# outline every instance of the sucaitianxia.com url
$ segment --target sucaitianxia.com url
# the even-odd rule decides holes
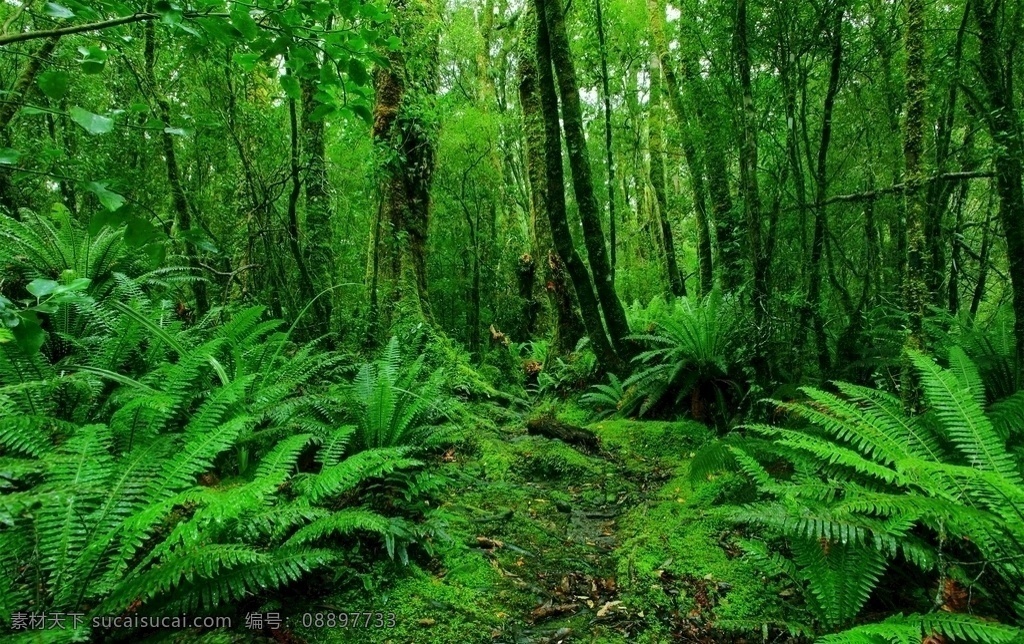
[[[11,628],[16,631],[37,630],[58,630],[77,629],[87,625],[95,629],[125,629],[148,628],[182,629],[203,628],[231,628],[233,624],[231,616],[192,616],[188,615],[164,616],[123,615],[115,616],[94,616],[87,619],[83,613],[69,613],[54,612],[50,613],[12,613],[11,618]]]

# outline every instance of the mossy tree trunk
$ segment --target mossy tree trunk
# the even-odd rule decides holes
[[[427,289],[426,250],[430,208],[429,196],[435,165],[434,124],[429,121],[438,83],[438,18],[433,0],[394,0],[391,4],[395,34],[405,46],[398,51],[387,51],[389,66],[378,68],[373,76],[376,101],[373,113],[373,139],[381,159],[379,205],[372,232],[369,268],[371,341],[377,341],[390,327],[400,304],[411,315],[432,321]]]
[[[758,169],[757,113],[754,102],[751,74],[751,58],[748,33],[750,29],[746,0],[737,0],[735,40],[742,103],[740,113],[741,132],[739,161],[741,190],[752,274],[751,296],[755,334],[752,364],[761,381],[766,380],[768,360],[765,353],[768,335],[767,327],[769,298],[768,285],[768,272],[770,268],[770,259],[767,254],[762,232],[762,204],[759,190]]]
[[[305,171],[304,183],[305,193],[304,259],[311,274],[317,298],[313,305],[314,323],[317,335],[330,333],[333,308],[331,293],[326,291],[332,287],[336,279],[336,270],[333,250],[333,230],[331,214],[331,203],[325,156],[324,129],[323,119],[310,118],[318,104],[314,98],[316,87],[311,81],[303,80],[302,87],[301,147]]]
[[[924,145],[925,128],[926,74],[924,63],[925,47],[924,43],[925,5],[924,0],[908,0],[905,44],[907,56],[906,69],[906,115],[904,141],[905,180],[907,185],[905,196],[906,266],[903,276],[903,300],[909,323],[908,345],[915,349],[923,349],[923,317],[928,299],[924,263],[925,240],[923,230],[923,221],[926,214],[927,196],[923,186],[924,170],[921,157]]]
[[[158,86],[155,71],[156,46],[154,22],[150,21],[144,26],[144,61],[146,78],[158,108],[158,116],[164,122],[164,127],[160,135],[168,182],[178,230],[187,233],[192,231],[192,214],[181,179],[173,136],[170,132],[170,104]],[[196,280],[192,287],[196,310],[196,319],[210,309],[205,280]],[[198,249],[194,242],[186,240],[184,245],[190,266],[199,275],[202,268],[199,261]]]
[[[650,179],[654,194],[666,268],[670,293],[676,296],[686,296],[685,283],[680,273],[677,261],[674,239],[668,213],[665,179],[663,132],[665,128],[664,110],[662,96],[662,77],[660,61],[657,55],[652,55],[650,68],[649,131]]]
[[[824,313],[822,309],[822,259],[827,225],[827,207],[825,203],[828,187],[827,161],[832,132],[832,118],[836,97],[838,93],[843,52],[842,43],[842,19],[844,8],[840,5],[834,8],[830,38],[832,43],[829,79],[822,110],[822,123],[815,169],[816,204],[814,211],[814,229],[811,248],[810,275],[807,303],[808,315],[812,323],[818,358],[819,371],[823,374],[828,373],[832,363],[824,323]]]
[[[1020,127],[1021,119],[1014,102],[1014,70],[1010,52],[1016,39],[1011,35],[1009,42],[1003,42],[998,21],[1001,15],[1008,16],[1011,8],[1003,6],[1002,0],[974,0],[973,5],[980,43],[978,68],[987,101],[984,116],[987,128],[995,143],[993,160],[996,177],[996,190],[999,200],[999,214],[1006,243],[1009,274],[1013,292],[1013,309],[1015,317],[1015,335],[1018,387],[1024,380],[1024,188],[1021,183],[1024,176],[1024,143],[1021,139]],[[1008,17],[1003,29],[1008,31],[1015,28]]]
[[[537,85],[537,68],[534,47],[537,25],[534,13],[530,7],[524,19],[526,23],[519,51],[519,94],[524,123],[524,142],[526,157],[526,167],[530,188],[530,226],[534,265],[539,264],[544,288],[553,314],[555,334],[552,345],[556,353],[571,351],[585,332],[582,321],[573,304],[572,284],[565,272],[564,262],[556,251],[547,210],[544,125]]]
[[[632,352],[627,339],[629,329],[624,310],[615,290],[611,264],[600,219],[600,212],[595,194],[584,130],[578,80],[571,54],[562,7],[559,0],[542,0],[537,4],[538,18],[543,21],[548,38],[550,58],[558,83],[558,93],[561,100],[561,115],[574,191],[583,231],[584,242],[600,307],[612,346],[621,357],[628,358]],[[549,182],[549,194],[557,188]],[[550,119],[545,105],[545,117]],[[544,65],[538,57],[538,66]]]
[[[687,108],[680,84],[670,59],[664,24],[665,18],[665,7],[662,0],[648,0],[647,7],[653,46],[665,83],[669,101],[682,132],[682,149],[688,172],[694,212],[697,225],[697,253],[701,295],[707,295],[714,287],[712,249],[705,180],[704,158],[699,152],[693,133],[697,125],[694,121],[694,110]]]
[[[544,128],[544,152],[546,210],[551,229],[552,239],[559,257],[565,262],[566,270],[572,282],[579,302],[581,317],[601,367],[606,371],[615,372],[621,370],[622,362],[612,345],[602,319],[600,306],[587,268],[574,247],[566,214],[565,194],[558,101],[553,74],[549,35],[546,22],[543,18],[545,0],[534,0],[534,6],[538,15],[536,41],[537,67],[537,82]]]

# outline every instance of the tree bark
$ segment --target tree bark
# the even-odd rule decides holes
[[[190,207],[181,180],[173,137],[168,130],[170,126],[170,105],[158,87],[155,74],[155,36],[154,23],[150,21],[145,24],[144,58],[147,81],[150,85],[158,108],[160,118],[166,126],[160,134],[168,181],[171,191],[172,203],[176,216],[176,223],[179,231],[192,231],[192,219]],[[192,288],[196,306],[196,318],[201,317],[210,308],[205,281],[198,280],[193,283]],[[186,240],[184,246],[191,268],[199,275],[201,270],[198,255],[198,249],[193,242]]]
[[[655,196],[657,215],[660,226],[663,255],[665,261],[670,292],[676,296],[686,296],[685,284],[678,267],[672,230],[668,215],[665,181],[663,130],[665,126],[664,112],[662,103],[661,74],[660,62],[657,55],[652,55],[650,68],[649,131],[650,179]]]
[[[754,324],[756,333],[753,366],[761,380],[765,380],[767,368],[766,344],[767,340],[768,296],[767,285],[768,269],[762,237],[762,206],[759,192],[758,171],[757,115],[752,90],[750,52],[748,38],[747,0],[737,0],[736,27],[736,50],[742,100],[741,121],[740,178],[752,272],[752,300]]]
[[[1008,52],[1009,46],[1002,43],[997,19],[1002,9],[1002,0],[974,0],[973,5],[979,40],[979,72],[988,102],[985,118],[986,124],[994,142],[993,163],[996,174],[996,189],[999,199],[999,214],[1006,243],[1009,272],[1013,293],[1017,371],[1018,383],[1024,378],[1024,189],[1021,184],[1024,173],[1024,146],[1020,134],[1020,117],[1014,103],[1013,61]],[[1005,29],[1012,29],[1014,25],[1005,25]]]
[[[426,251],[430,206],[429,193],[435,166],[435,146],[433,138],[433,125],[424,116],[437,91],[438,73],[437,10],[432,0],[393,0],[391,7],[394,16],[395,34],[406,45],[399,51],[387,51],[389,66],[377,68],[374,77],[376,102],[373,113],[373,139],[383,158],[381,173],[380,202],[371,241],[370,276],[370,303],[371,341],[381,340],[380,334],[391,327],[399,302],[410,302],[415,316],[430,322],[432,318],[427,289]]]
[[[554,313],[555,331],[552,346],[557,354],[573,350],[585,332],[582,321],[573,304],[572,284],[565,273],[563,262],[554,249],[551,225],[548,219],[545,168],[545,131],[537,85],[537,72],[535,52],[528,51],[527,42],[536,40],[536,18],[532,10],[528,10],[526,19],[527,23],[519,53],[519,94],[524,123],[524,143],[526,151],[526,163],[530,189],[530,227],[535,260],[541,264],[541,273],[550,306]]]
[[[302,104],[301,145],[305,169],[305,213],[304,258],[318,296],[313,308],[315,316],[315,333],[321,336],[331,331],[332,305],[332,294],[323,292],[332,287],[337,279],[333,248],[333,230],[331,218],[331,204],[325,156],[324,123],[322,119],[314,120],[310,117],[317,104],[314,97],[317,88],[310,80],[302,80]]]
[[[823,105],[821,130],[815,172],[816,201],[814,230],[812,242],[810,280],[807,303],[814,330],[820,373],[825,374],[830,371],[831,361],[827,337],[825,332],[821,293],[822,279],[822,252],[827,226],[827,208],[826,204],[828,175],[827,163],[832,131],[832,116],[839,85],[843,52],[842,43],[842,20],[844,7],[840,5],[835,7],[831,32],[831,56],[829,80]]]
[[[625,359],[632,354],[627,338],[629,329],[624,310],[614,288],[614,280],[600,220],[600,213],[595,195],[584,131],[579,88],[564,21],[563,10],[558,0],[538,0],[538,18],[542,16],[549,42],[551,62],[557,77],[562,110],[561,114],[574,191],[582,225],[584,240],[596,291],[611,343],[617,353]],[[538,60],[539,67],[544,64]]]
[[[596,8],[597,30],[600,52],[602,93],[604,112],[606,167],[608,179],[607,190],[609,232],[610,274],[614,283],[616,261],[617,241],[616,237],[617,225],[615,210],[615,177],[613,153],[613,136],[611,120],[611,102],[609,86],[609,77],[601,0],[595,0]]]
[[[701,295],[707,295],[714,288],[712,249],[705,180],[704,160],[698,152],[692,132],[695,125],[691,110],[687,109],[681,89],[670,59],[667,41],[664,31],[664,21],[665,9],[662,0],[648,0],[647,8],[652,37],[652,45],[664,77],[670,104],[682,130],[682,148],[688,172],[698,236],[697,247]]]
[[[587,269],[574,247],[566,215],[558,102],[553,75],[549,36],[546,22],[543,18],[544,0],[533,0],[538,17],[536,44],[537,60],[537,79],[545,133],[544,144],[545,151],[546,209],[553,239],[558,255],[564,262],[579,301],[582,319],[598,360],[604,370],[614,373],[622,368],[621,360],[614,350],[603,324],[599,303]]]
[[[907,6],[906,47],[907,54],[906,73],[906,116],[904,142],[905,179],[908,187],[905,193],[906,245],[907,251],[906,268],[903,278],[903,300],[909,323],[908,345],[915,349],[923,349],[923,318],[928,299],[924,262],[925,242],[923,228],[927,205],[923,184],[924,174],[921,158],[924,142],[924,126],[926,91],[926,80],[924,61],[924,49],[925,7],[924,0],[908,0]]]

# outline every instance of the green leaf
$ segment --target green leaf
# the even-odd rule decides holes
[[[351,80],[358,85],[365,85],[369,80],[369,76],[364,66],[361,61],[355,59],[351,59],[348,64],[348,70]]]
[[[0,326],[0,344],[4,344],[14,340],[15,337],[12,331],[5,327]]]
[[[71,118],[88,132],[93,135],[109,133],[113,128],[114,122],[112,119],[90,112],[78,106],[73,106],[70,111]]]
[[[107,182],[90,182],[86,184],[87,189],[95,194],[101,203],[107,210],[112,212],[118,210],[126,201],[122,195],[107,189]]]
[[[315,122],[320,121],[337,111],[337,109],[334,105],[326,104],[319,104],[309,115],[309,120]]]
[[[37,106],[26,105],[19,110],[20,114],[27,116],[32,116],[45,114],[52,113],[52,110],[44,109]]]
[[[34,312],[28,311],[21,314],[21,323],[11,329],[16,343],[22,351],[28,355],[32,355],[38,352],[45,341],[45,334],[38,320],[38,315]]]
[[[280,77],[281,85],[285,93],[290,99],[297,100],[301,100],[301,90],[299,82],[294,76],[288,75],[284,75]]]
[[[351,106],[354,113],[364,120],[368,124],[372,124],[373,120],[372,115],[370,111],[366,106],[359,104],[355,104]]]
[[[189,131],[183,128],[173,127],[166,127],[162,130],[166,133],[176,136],[189,136]]]
[[[78,50],[83,56],[80,63],[83,72],[87,74],[97,74],[102,72],[109,54],[99,46],[90,46],[88,47],[79,47]]]
[[[231,19],[231,23],[242,35],[247,40],[255,40],[258,36],[260,31],[259,27],[255,21],[251,16],[247,7],[235,4],[230,13]]]
[[[239,66],[244,71],[249,72],[253,70],[261,57],[261,55],[252,53],[243,54],[235,53],[232,58],[233,62]]]
[[[62,19],[72,18],[75,14],[68,8],[52,2],[49,2],[44,5],[43,12],[46,15],[50,17]]]
[[[69,82],[69,77],[67,73],[61,70],[50,70],[41,74],[37,79],[37,83],[43,94],[53,100],[58,100],[64,97],[67,91]]]
[[[124,236],[125,241],[129,246],[138,248],[159,239],[161,235],[160,230],[151,223],[138,217],[133,217],[128,220]]]
[[[22,154],[20,151],[10,148],[0,148],[0,165],[16,165]]]
[[[60,285],[59,282],[52,280],[37,278],[29,283],[26,287],[26,290],[31,294],[38,299],[50,294],[57,290]]]

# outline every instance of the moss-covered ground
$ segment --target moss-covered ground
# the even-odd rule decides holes
[[[433,556],[416,556],[410,565],[382,568],[365,591],[352,591],[330,598],[324,607],[350,611],[382,611],[396,614],[393,628],[297,629],[296,633],[311,642],[521,643],[530,642],[754,642],[777,632],[775,624],[791,616],[782,591],[738,555],[728,526],[710,517],[708,511],[727,479],[692,489],[687,476],[688,459],[711,437],[706,427],[692,422],[647,422],[608,420],[588,425],[601,439],[601,450],[589,455],[557,440],[527,435],[523,420],[511,416],[496,423],[480,419],[446,455],[442,470],[452,481],[436,513],[450,539],[437,541]],[[583,424],[585,418],[571,407],[559,413],[563,421]]]

